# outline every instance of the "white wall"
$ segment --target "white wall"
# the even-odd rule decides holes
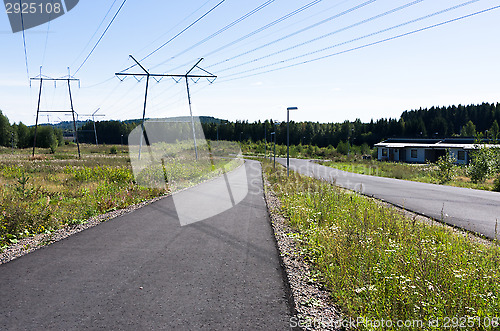
[[[379,147],[378,148],[378,159],[379,161],[382,160],[382,150],[385,148]]]
[[[405,149],[406,153],[406,162],[421,163],[425,163],[425,149],[423,148],[407,148]],[[411,155],[411,150],[417,150],[417,156],[416,158],[412,158]]]
[[[452,148],[454,149],[450,149],[450,155],[454,157],[457,161],[456,160],[456,164],[461,164],[466,165],[467,163],[468,155],[468,151],[464,151],[463,149]],[[465,156],[464,160],[458,160],[458,151],[463,151],[465,152]]]

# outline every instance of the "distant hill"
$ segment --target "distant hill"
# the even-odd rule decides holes
[[[149,118],[146,120],[150,120],[166,122],[191,122],[191,116],[176,116],[178,117],[158,118]],[[64,121],[56,124],[52,124],[52,127],[60,129],[64,131],[73,130],[73,121]],[[228,121],[208,116],[199,116],[200,122],[203,124],[222,123]],[[132,119],[130,120],[120,121],[126,124],[137,124],[141,123],[142,119]],[[84,121],[76,121],[77,129],[81,129],[86,123],[91,122],[91,120]],[[44,122],[39,125],[46,125]]]
[[[190,122],[192,117],[188,116],[176,116],[178,117],[158,118],[149,118],[146,120],[151,120],[165,122]],[[219,124],[223,122],[227,122],[228,121],[208,116],[199,116],[200,122],[203,124],[210,124],[215,123]],[[126,123],[139,123],[143,120],[141,119],[134,119],[132,120],[128,120],[122,122]]]

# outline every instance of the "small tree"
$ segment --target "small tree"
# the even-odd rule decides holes
[[[456,175],[456,170],[455,166],[456,158],[451,154],[449,150],[447,150],[446,154],[438,158],[437,165],[438,169],[437,172],[437,177],[441,184],[451,181]]]
[[[339,154],[347,155],[349,153],[350,147],[349,143],[347,142],[340,141],[338,145],[337,146],[337,152],[341,153]]]
[[[491,148],[487,146],[484,142],[482,143],[480,142],[481,138],[478,138],[475,145],[477,149],[471,152],[471,161],[468,167],[467,172],[472,182],[477,183],[482,182],[497,171],[498,166],[499,153],[497,148]]]

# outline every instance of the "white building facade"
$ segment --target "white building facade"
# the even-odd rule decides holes
[[[469,163],[472,151],[480,147],[474,143],[474,138],[457,138],[435,139],[396,139],[392,138],[379,143],[374,146],[378,149],[378,161],[390,161],[412,163],[419,163],[436,162],[442,156],[448,153],[455,158],[457,164],[465,165]],[[489,147],[500,147],[500,145],[486,145]]]

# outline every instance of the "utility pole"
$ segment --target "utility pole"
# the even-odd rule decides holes
[[[274,159],[274,167],[275,169],[276,155],[276,132],[271,132],[271,137],[275,136],[274,137],[274,153],[273,151]]]
[[[295,107],[288,107],[287,110],[287,177],[289,177],[289,111],[292,110],[296,110],[299,108]]]
[[[191,106],[191,100],[189,88],[189,84],[188,80],[195,78],[206,78],[212,83],[218,77],[201,68],[197,65],[204,59],[202,58],[188,71],[184,74],[153,74],[146,70],[131,54],[130,56],[136,63],[145,73],[115,73],[116,76],[139,76],[146,77],[146,84],[144,105],[143,112],[142,123],[141,125],[143,133],[141,137],[140,145],[139,150],[139,159],[141,158],[142,140],[143,135],[147,146],[150,146],[148,137],[147,136],[144,124],[145,122],[145,118],[146,110],[149,81],[150,77],[152,77],[158,82],[164,77],[171,77],[175,79],[176,77],[181,79],[184,78],[186,82],[187,93],[190,112],[194,143],[196,159],[198,159],[198,155],[194,122]],[[208,74],[206,75],[193,75],[189,73],[196,68],[198,68]],[[161,78],[158,80],[155,78],[157,77]],[[210,79],[214,79],[211,82]]]
[[[267,153],[267,127],[266,122],[264,122],[265,134],[265,152],[264,159],[266,159]]]
[[[97,136],[96,127],[95,117],[103,117],[107,115],[101,114],[96,115],[96,113],[101,109],[99,108],[91,114],[85,114],[79,115],[79,116],[86,117],[90,117],[92,118],[94,135],[95,137],[96,146],[98,146],[98,140]],[[77,118],[78,118],[78,114],[77,113]]]
[[[37,106],[37,112],[36,117],[35,132],[33,146],[32,156],[36,155],[35,154],[37,131],[39,116],[40,113],[71,113],[73,120],[73,126],[74,136],[77,144],[78,152],[78,157],[81,158],[80,148],[78,139],[77,130],[75,119],[75,112],[73,104],[71,89],[71,82],[78,82],[80,86],[80,80],[75,78],[70,75],[69,66],[68,69],[68,76],[59,78],[52,78],[41,74],[41,66],[40,68],[40,73],[37,77],[30,78],[30,82],[35,80],[39,81],[40,86],[39,90],[39,94]],[[40,110],[40,105],[42,93],[42,87],[44,81],[53,81],[56,86],[57,81],[67,81],[68,90],[70,105],[70,110],[48,110],[44,111]]]
[[[204,59],[202,58],[186,73],[185,78],[186,85],[188,101],[190,114],[192,127],[194,143],[195,150],[196,160],[198,160],[198,154],[197,147],[195,130],[194,121],[192,113],[192,109],[191,102],[189,87],[189,81],[188,76],[191,71]]]

